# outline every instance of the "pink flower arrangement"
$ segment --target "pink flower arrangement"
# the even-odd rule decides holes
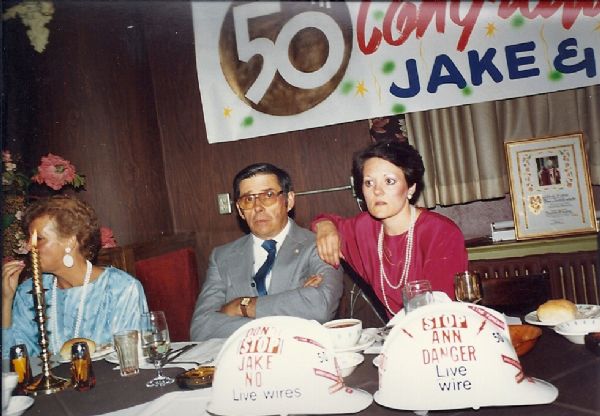
[[[72,185],[75,189],[85,185],[85,178],[77,173],[74,165],[59,156],[49,153],[48,155],[41,158],[41,162],[38,168],[37,174],[32,177],[32,180],[40,184],[45,184],[55,190],[59,190],[66,185]]]
[[[14,157],[9,150],[1,151],[2,165],[2,188],[5,198],[2,215],[3,225],[3,259],[18,257],[27,254],[29,250],[26,237],[21,228],[22,216],[26,206],[31,181],[47,186],[56,192],[68,185],[76,189],[85,187],[85,176],[77,174],[75,166],[71,162],[51,153],[42,157],[36,173],[30,179],[29,175],[21,172],[17,168],[17,164],[20,160],[19,156]],[[118,245],[111,229],[107,227],[101,227],[101,248],[117,247]]]
[[[117,247],[118,245],[112,231],[109,227],[106,227],[102,226],[101,228],[100,226],[101,240],[101,247],[104,248],[108,248]]]

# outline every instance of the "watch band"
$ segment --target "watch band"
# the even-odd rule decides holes
[[[240,307],[242,314],[244,317],[248,317],[247,305],[250,303],[251,299],[252,298],[245,297],[244,299],[243,297],[240,303]]]

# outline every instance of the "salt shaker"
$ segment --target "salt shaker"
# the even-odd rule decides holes
[[[31,381],[32,374],[28,352],[25,344],[19,344],[11,347],[10,350],[10,371],[18,374],[18,383],[15,390],[18,394],[25,394],[25,388]]]
[[[95,386],[95,377],[93,372],[91,359],[88,346],[86,342],[78,342],[73,345],[71,351],[72,358],[71,363],[71,379],[74,389],[80,391],[87,391]]]

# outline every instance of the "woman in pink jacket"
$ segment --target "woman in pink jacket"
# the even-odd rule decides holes
[[[445,292],[454,299],[453,278],[455,274],[469,269],[463,234],[453,221],[439,214],[415,207],[411,202],[421,184],[424,171],[422,159],[418,152],[408,143],[395,140],[383,140],[374,143],[355,155],[353,163],[353,175],[357,193],[366,203],[368,211],[348,219],[330,214],[321,214],[313,220],[312,227],[317,234],[317,245],[319,254],[324,261],[337,267],[341,257],[369,284],[386,308],[389,317],[394,315],[403,307],[401,291],[406,282],[423,279],[430,280],[433,290]]]

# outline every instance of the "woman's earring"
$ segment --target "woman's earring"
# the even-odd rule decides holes
[[[411,200],[413,196],[413,195],[414,194],[410,193],[406,196],[408,196],[408,200]]]
[[[65,250],[65,255],[64,255],[62,260],[65,267],[69,268],[73,267],[74,261],[73,256],[69,253],[71,253],[71,249],[70,247],[66,247]]]

